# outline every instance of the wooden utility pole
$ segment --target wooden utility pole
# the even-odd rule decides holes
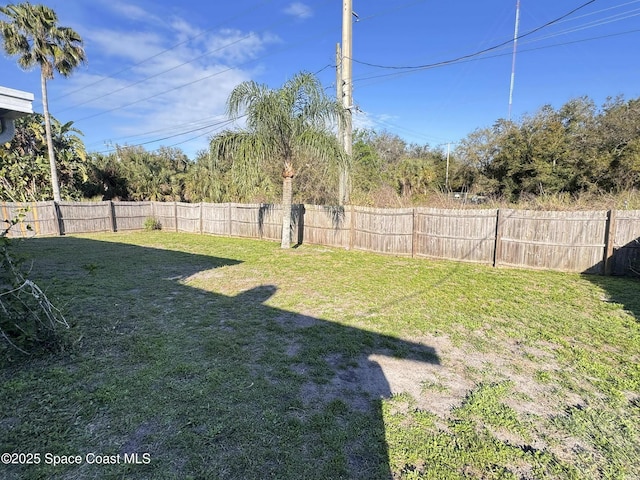
[[[336,47],[336,97],[339,103],[342,105],[343,90],[342,83],[342,61],[341,44],[337,42]],[[339,121],[338,126],[338,140],[342,146],[343,145],[344,139],[343,126]]]
[[[345,121],[342,133],[342,142],[347,158],[347,162],[341,168],[339,184],[339,203],[342,205],[349,203],[349,185],[350,183],[349,166],[351,162],[352,150],[352,114],[353,110],[352,77],[352,35],[353,37],[352,20],[353,11],[352,4],[352,0],[343,0],[342,33],[342,50],[339,65],[340,70],[339,95],[338,101],[340,101],[345,110]]]

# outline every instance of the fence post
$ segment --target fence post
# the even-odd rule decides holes
[[[202,234],[203,234],[203,202],[200,202],[199,217],[199,224],[200,222],[199,229],[199,233]]]
[[[232,235],[232,203],[230,202],[228,202],[228,236],[231,237]]]
[[[607,214],[606,223],[604,243],[603,274],[608,276],[612,275],[614,259],[614,252],[616,217],[616,210],[608,210]]]
[[[415,206],[412,210],[412,232],[411,253],[411,257],[413,258],[415,257],[415,253],[416,235],[417,237],[416,228],[416,210]]]
[[[497,209],[496,222],[496,226],[494,246],[494,250],[493,267],[498,267],[499,263],[502,253],[502,242],[503,220],[503,214],[501,209]]]
[[[352,203],[350,207],[351,211],[350,228],[349,233],[350,231],[349,237],[349,241],[348,245],[350,251],[353,249],[355,230],[355,208],[353,204]]]
[[[108,201],[109,205],[109,215],[111,226],[112,232],[116,232],[117,230],[116,219],[115,212],[115,208],[113,203],[114,202],[110,200]]]
[[[178,202],[174,201],[174,210],[175,228],[175,232],[177,232],[179,231],[178,226],[178,216],[177,207],[177,203]]]
[[[56,201],[52,201],[54,223],[57,235],[61,236],[62,235],[64,230],[61,217],[58,203]]]

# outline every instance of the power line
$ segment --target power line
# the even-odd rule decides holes
[[[146,137],[155,134],[162,134],[166,132],[174,132],[182,128],[188,128],[195,127],[194,131],[201,127],[204,128],[211,126],[211,117],[201,119],[174,125],[168,126],[145,132],[132,135],[109,139],[116,142],[135,138]],[[95,142],[89,145],[97,144],[101,144],[104,142],[101,141]],[[192,130],[188,130],[182,133],[184,134],[188,133]],[[221,116],[216,116],[222,122]]]
[[[172,71],[189,64],[201,58],[224,49],[254,36],[254,32],[247,35],[216,49],[208,51],[188,61],[159,72],[117,89],[91,99],[57,111],[59,113],[81,106],[120,92]]]
[[[327,29],[317,34],[309,37],[303,41],[296,44],[292,44],[284,48],[259,56],[238,64],[233,67],[229,67],[219,71],[180,85],[171,88],[155,94],[106,110],[78,119],[77,122],[90,119],[125,108],[161,96],[214,77],[252,63],[265,58],[299,46],[315,38],[323,36],[333,29]],[[162,73],[167,73],[165,71],[139,81],[135,84],[139,84],[149,79],[158,76]],[[267,29],[285,22],[289,20],[283,20],[269,25]],[[331,0],[325,0],[323,3],[329,2]],[[129,87],[123,87],[122,90]]]
[[[109,75],[89,84],[67,93],[54,99],[57,100],[86,89],[96,85],[108,79],[130,70],[149,61],[175,49],[218,28],[229,21],[240,17],[264,4],[272,2],[274,0],[264,0],[245,10],[239,14],[227,20],[184,41],[178,43],[158,53],[144,59],[132,65],[113,74]],[[163,71],[154,74],[127,85],[80,103],[78,103],[58,111],[58,113],[66,111],[98,100],[140,84],[191,63],[210,54],[224,49],[256,35],[253,32],[239,39],[224,45],[216,49],[209,51],[190,60]],[[391,9],[384,10],[360,19],[357,21],[363,21],[425,1],[426,0],[418,0],[395,7]],[[275,22],[262,29],[263,32],[288,21],[288,19]],[[331,67],[335,68],[335,65],[328,65],[317,72],[316,75],[327,68]],[[330,0],[325,0],[325,4]],[[88,119],[86,117],[81,120]]]
[[[170,147],[184,143],[209,134],[216,130],[219,130],[223,126],[229,125],[235,121],[235,119],[228,119],[223,121],[217,122],[193,129],[164,137],[133,144],[127,144],[127,146],[133,147],[138,146],[142,146],[155,143],[189,134],[190,133],[207,129],[212,129],[202,134],[201,134],[183,141],[170,145]],[[109,149],[109,150],[96,153],[108,153],[114,151],[114,149]],[[243,118],[246,115],[243,115],[237,118]]]
[[[522,53],[535,51],[563,46],[568,45],[614,37],[640,32],[640,29],[635,29],[626,31],[571,41],[521,50],[518,51]],[[450,65],[452,63],[447,63],[443,64],[436,64],[420,69],[416,69],[400,72],[376,75],[365,77],[355,78],[353,82],[358,82],[371,79],[397,77],[414,74],[424,70]],[[504,56],[511,55],[511,53],[502,53],[478,58],[469,58],[455,63],[465,63],[473,61],[477,61],[502,57]]]
[[[159,52],[121,70],[103,77],[98,80],[67,93],[53,99],[55,101],[61,99],[78,92],[94,86],[110,78],[113,78],[119,75],[162,55],[190,42],[198,38],[219,28],[230,21],[240,17],[256,9],[263,4],[271,3],[274,0],[264,0],[258,3],[236,15],[224,21],[219,23],[215,26],[174,45]]]
[[[512,43],[514,39],[510,39],[495,45],[470,54],[463,55],[453,59],[427,64],[412,66],[397,66],[376,64],[352,59],[353,62],[367,66],[386,69],[403,70],[418,70],[455,63],[487,53],[491,51],[496,50]],[[575,8],[561,16],[521,35],[517,38],[523,38],[531,35],[566,18],[576,12],[597,1],[598,0],[590,0],[585,3]]]
[[[215,73],[198,78],[194,80],[171,88],[160,92],[108,110],[104,110],[95,114],[80,118],[76,122],[90,119],[143,102],[181,89],[236,69],[239,67],[250,64],[258,60],[274,55],[283,51],[289,50],[300,45],[300,44],[292,44],[289,46],[247,61],[239,64],[233,67],[229,67]],[[300,43],[305,43],[315,38],[326,35],[325,34],[331,29],[322,31],[320,34],[309,36],[305,41]]]

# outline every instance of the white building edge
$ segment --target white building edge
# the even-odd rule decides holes
[[[33,113],[33,109],[32,104],[35,96],[31,93],[0,86],[0,144],[8,142],[13,138],[15,131],[15,126],[14,121],[18,118]]]

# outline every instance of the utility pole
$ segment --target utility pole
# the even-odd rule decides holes
[[[508,120],[511,120],[512,103],[514,86],[515,76],[515,69],[517,46],[518,35],[519,27],[520,5],[520,0],[517,0],[516,7],[516,12],[515,27],[513,45],[512,64],[511,77],[509,99]]]
[[[339,203],[342,205],[349,203],[349,185],[350,183],[349,166],[351,162],[352,150],[352,114],[353,110],[352,77],[352,44],[353,30],[352,17],[353,13],[352,0],[343,0],[342,31],[342,50],[339,63],[340,69],[339,96],[338,101],[341,101],[342,105],[345,110],[345,121],[342,134],[342,143],[348,159],[341,169],[339,184]]]
[[[336,43],[336,97],[339,103],[342,105],[343,90],[342,81],[342,60],[341,47],[340,43]],[[342,146],[343,145],[344,139],[343,126],[339,121],[338,126],[338,140]]]

